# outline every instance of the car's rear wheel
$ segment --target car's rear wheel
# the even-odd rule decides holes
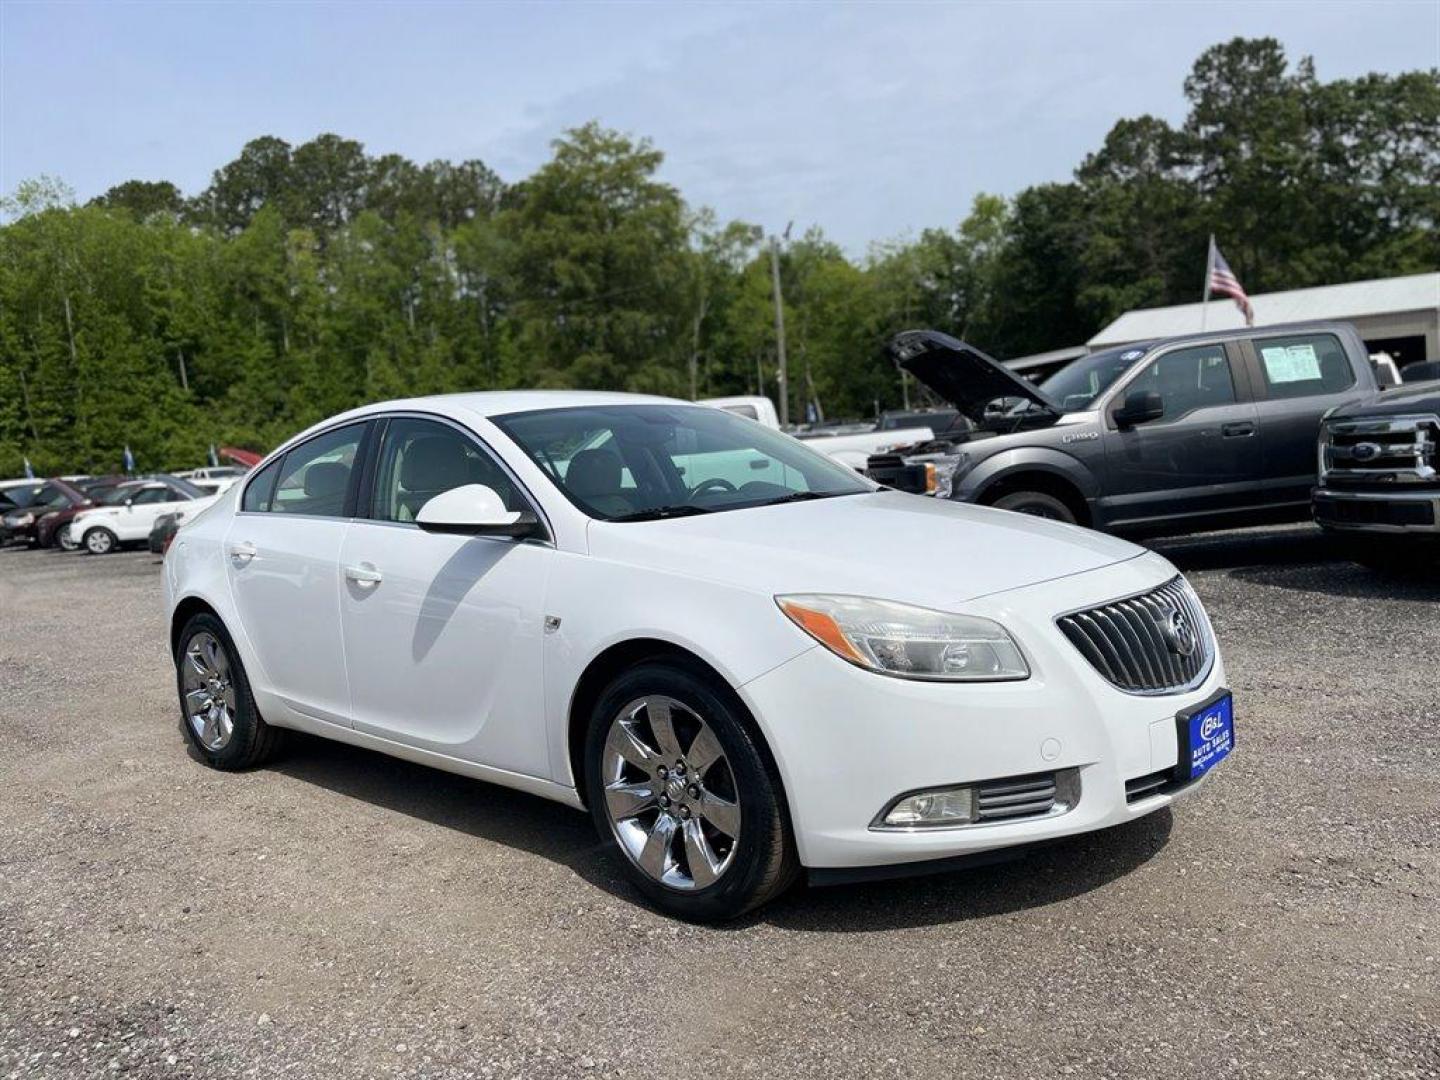
[[[72,552],[77,551],[80,545],[72,537],[68,526],[62,526],[57,530],[56,537],[56,541],[63,551]]]
[[[99,555],[110,553],[118,546],[118,539],[114,533],[104,527],[95,527],[86,531],[83,540],[84,546],[89,553]]]
[[[1005,494],[990,504],[997,508],[1072,524],[1076,521],[1075,515],[1063,501],[1048,493],[1037,491],[1016,491]]]
[[[709,921],[733,918],[779,895],[800,871],[777,779],[730,695],[700,674],[674,663],[644,663],[620,676],[601,697],[591,716],[586,747],[586,772],[592,814],[601,837],[617,849],[632,881],[659,907],[682,918]]]
[[[182,630],[176,655],[178,691],[185,733],[201,757],[214,768],[232,770],[255,766],[270,758],[280,747],[284,732],[265,723],[257,710],[244,668],[221,621],[210,613],[201,613],[192,617]]]

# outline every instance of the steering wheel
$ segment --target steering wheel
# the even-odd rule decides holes
[[[692,502],[700,495],[711,489],[734,494],[738,490],[731,482],[721,477],[712,477],[700,482],[689,494],[688,501]]]

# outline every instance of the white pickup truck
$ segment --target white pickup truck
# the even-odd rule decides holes
[[[814,448],[859,471],[864,471],[869,455],[888,452],[899,447],[932,440],[936,434],[930,427],[909,427],[890,430],[875,430],[857,433],[833,434],[822,432],[804,432],[794,436]],[[698,404],[704,404],[753,419],[770,428],[779,430],[780,426],[775,405],[767,396],[737,396],[700,400]]]

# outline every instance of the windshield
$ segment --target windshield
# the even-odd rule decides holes
[[[1052,375],[1040,384],[1040,389],[1061,405],[1065,412],[1084,411],[1137,361],[1145,355],[1146,348],[1131,346],[1121,349],[1109,350],[1078,359]]]
[[[639,404],[552,409],[491,418],[541,468],[563,493],[586,514],[604,520],[642,520],[868,492],[875,489],[852,470],[759,424],[713,408],[683,405]]]
[[[51,482],[40,482],[30,487],[23,486],[7,489],[4,493],[5,497],[18,508],[38,509],[68,505],[70,499],[67,493],[57,485]]]

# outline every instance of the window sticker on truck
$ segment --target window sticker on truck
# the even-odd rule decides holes
[[[1317,380],[1323,378],[1318,357],[1312,344],[1299,344],[1262,347],[1261,352],[1268,380],[1273,384]]]

